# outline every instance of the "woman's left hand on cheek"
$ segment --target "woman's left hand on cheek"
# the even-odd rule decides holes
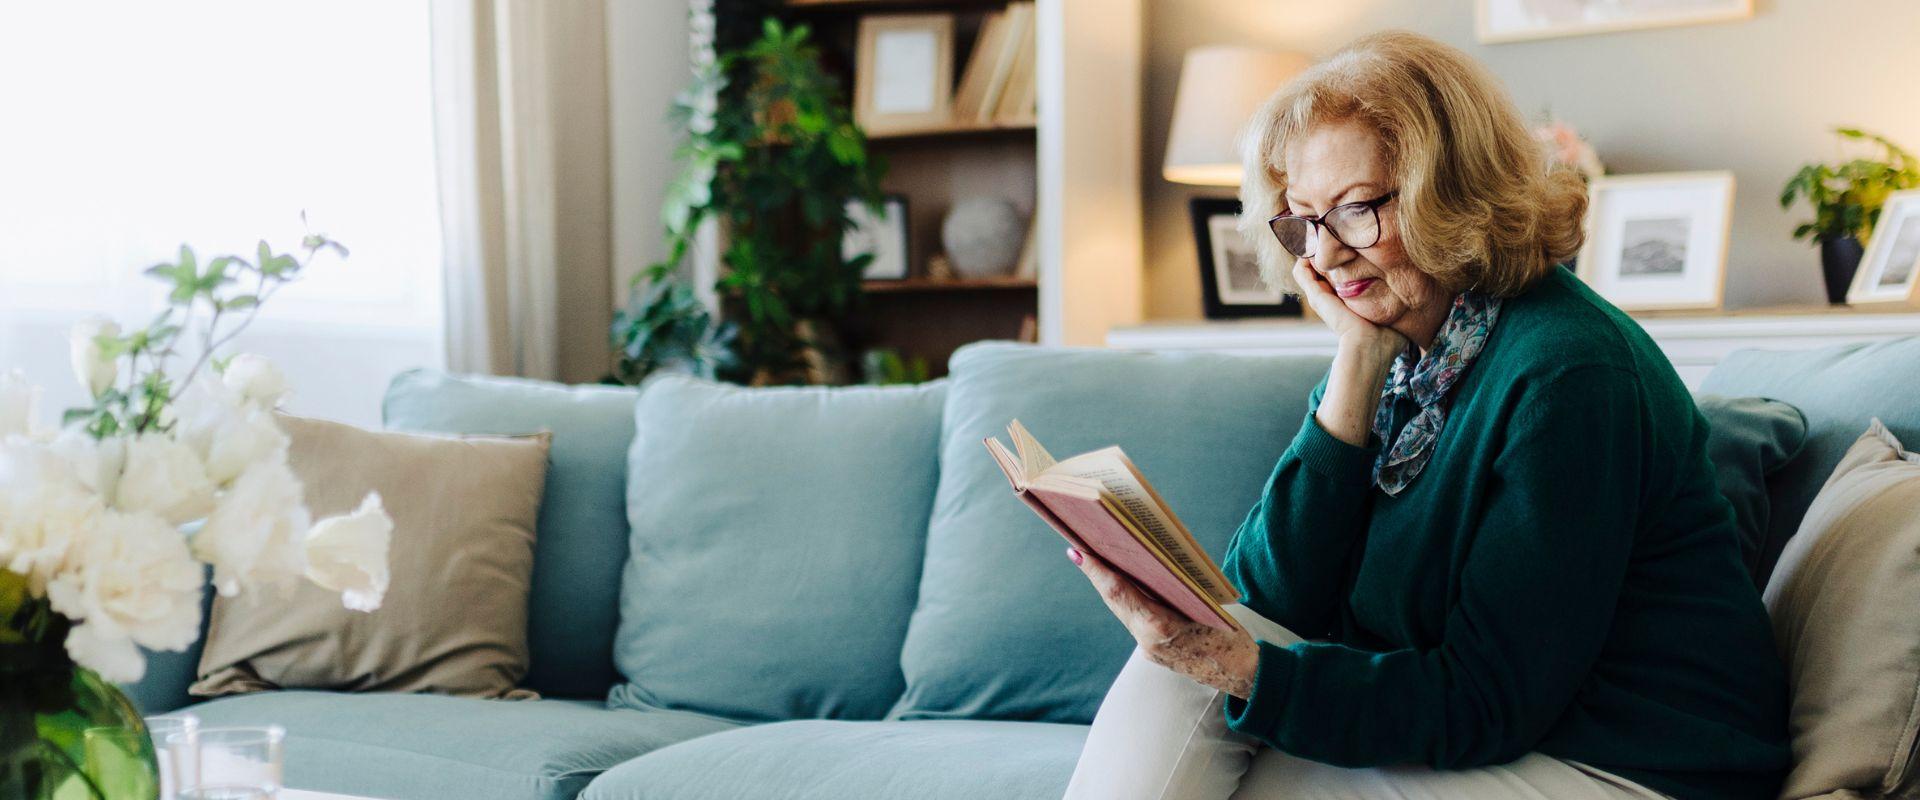
[[[1068,555],[1093,584],[1112,613],[1126,626],[1145,655],[1153,662],[1219,690],[1244,699],[1250,693],[1259,658],[1258,644],[1247,632],[1221,630],[1189,620],[1185,616],[1141,592],[1129,580],[1097,558],[1070,548]]]

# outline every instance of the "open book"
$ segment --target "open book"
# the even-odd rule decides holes
[[[991,437],[984,442],[1022,501],[1078,550],[1095,555],[1131,579],[1140,590],[1194,621],[1220,629],[1238,630],[1242,627],[1220,606],[1238,601],[1239,593],[1119,447],[1108,447],[1057,462],[1016,419],[1007,427],[1013,450]]]

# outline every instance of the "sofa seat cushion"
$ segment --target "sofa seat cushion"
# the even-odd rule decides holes
[[[807,720],[747,727],[667,747],[613,769],[596,779],[581,796],[583,800],[891,800],[906,798],[921,800],[1055,800],[1062,796],[1074,770],[1087,730],[1083,725],[995,721],[941,720],[866,722]]]
[[[500,800],[563,800],[572,798],[600,772],[663,746],[735,727],[732,723],[682,712],[611,710],[596,702],[558,700],[502,701],[420,694],[354,694],[292,691],[243,695],[204,703],[187,709],[201,718],[203,726],[277,724],[286,728],[286,784],[298,788],[401,800],[438,800],[485,797]]]

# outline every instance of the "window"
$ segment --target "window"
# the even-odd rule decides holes
[[[293,412],[377,424],[379,397],[392,373],[408,367],[442,365],[439,224],[433,151],[428,3],[365,0],[126,2],[0,4],[0,368],[19,367],[48,391],[43,420],[84,399],[67,368],[66,330],[77,319],[102,313],[128,325],[142,323],[162,305],[162,286],[140,273],[189,242],[204,259],[219,253],[249,254],[260,237],[283,249],[298,245],[303,210],[313,230],[327,233],[353,249],[348,260],[323,257],[307,275],[275,296],[235,348],[265,354],[281,365],[294,387]]]

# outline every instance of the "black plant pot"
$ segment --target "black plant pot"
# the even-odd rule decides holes
[[[1820,240],[1822,265],[1829,304],[1844,305],[1848,291],[1863,255],[1863,244],[1853,236]]]

